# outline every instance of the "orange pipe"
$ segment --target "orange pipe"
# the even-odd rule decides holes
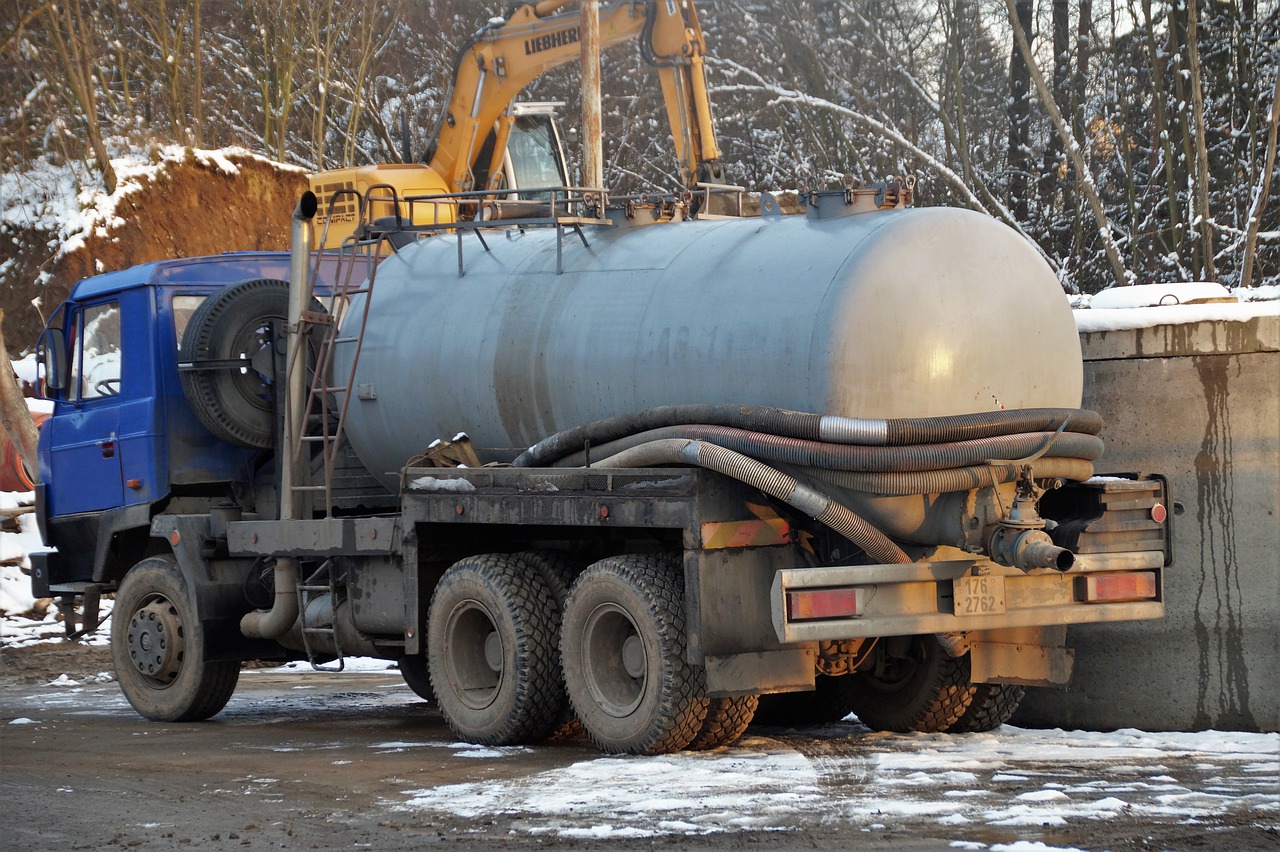
[[[0,461],[0,491],[10,491],[17,492],[33,490],[35,484],[27,474],[20,451],[12,441],[5,441],[3,457]],[[32,412],[31,417],[38,428],[50,415],[44,412],[36,413]]]

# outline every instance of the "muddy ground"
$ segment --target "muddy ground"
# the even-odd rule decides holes
[[[529,749],[480,749],[457,742],[438,713],[418,701],[393,672],[328,675],[246,672],[228,708],[209,722],[185,725],[150,724],[133,713],[110,678],[107,649],[48,643],[0,652],[0,744],[2,748],[0,849],[160,849],[523,848],[707,848],[915,850],[988,847],[1028,840],[1059,848],[1217,850],[1275,849],[1280,842],[1275,798],[1267,791],[1276,779],[1266,760],[1249,767],[1178,754],[1123,767],[1046,754],[1044,760],[1007,759],[949,774],[934,760],[927,765],[961,780],[936,786],[906,770],[916,753],[946,751],[947,740],[873,734],[852,722],[812,729],[753,728],[737,749],[668,758],[601,758],[585,740]],[[644,808],[591,808],[592,797],[623,784],[622,802],[663,796],[663,786],[700,771],[711,774],[698,794]],[[1030,802],[1013,820],[982,819],[991,810],[956,810],[956,799],[990,798],[996,788],[1005,800]],[[1065,788],[1078,808],[1092,786],[1100,790],[1082,811],[1033,809]],[[756,790],[713,790],[715,773],[738,773],[723,786]]]

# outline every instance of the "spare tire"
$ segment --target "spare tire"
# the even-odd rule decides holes
[[[275,421],[274,352],[271,327],[288,321],[289,283],[278,279],[253,279],[231,284],[206,299],[193,314],[182,337],[182,359],[198,366],[180,371],[179,376],[185,396],[200,422],[214,435],[233,444],[254,448],[271,448],[275,442]],[[308,364],[314,364],[314,354],[323,336],[323,330],[314,326],[309,335]],[[244,367],[199,367],[200,362],[213,362],[243,359]],[[324,312],[321,304],[313,299],[309,311]]]

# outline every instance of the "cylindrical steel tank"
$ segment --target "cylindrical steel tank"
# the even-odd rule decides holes
[[[563,235],[563,272],[557,275],[557,239],[554,229],[486,233],[487,251],[475,234],[462,234],[464,276],[459,277],[457,235],[429,238],[384,261],[378,272],[346,426],[352,444],[370,470],[390,486],[402,464],[437,440],[466,431],[477,448],[523,448],[551,433],[603,417],[669,403],[740,403],[861,417],[932,416],[1021,407],[1080,406],[1082,385],[1080,345],[1067,301],[1052,270],[1021,236],[989,217],[959,209],[921,208],[819,218],[800,216],[706,221],[586,230],[587,247],[569,230]],[[334,374],[345,378],[354,346],[339,346]],[[342,336],[352,335],[362,307],[357,301],[348,312]]]

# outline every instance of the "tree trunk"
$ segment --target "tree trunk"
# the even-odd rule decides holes
[[[1030,122],[1029,71],[1028,64],[1015,37],[1010,57],[1010,100],[1008,109],[1009,127],[1008,142],[1009,204],[1014,216],[1024,223],[1029,217],[1027,187],[1030,168],[1029,134]],[[1032,37],[1033,0],[1016,0],[1016,11],[1011,13],[1011,24],[1029,44]]]
[[[1069,35],[1069,0],[1052,0],[1052,35],[1054,59],[1053,72],[1053,94],[1059,104],[1070,104],[1068,85],[1071,74]],[[1042,208],[1051,210],[1059,188],[1064,182],[1058,173],[1063,152],[1062,142],[1056,134],[1050,134],[1046,144],[1040,183]]]
[[[113,194],[117,184],[117,177],[104,143],[97,113],[96,94],[89,53],[89,25],[84,19],[84,11],[79,0],[66,0],[59,6],[45,6],[52,38],[67,76],[67,83],[86,123],[86,137],[103,178],[104,188],[108,194]]]
[[[1144,21],[1143,34],[1152,74],[1152,104],[1156,123],[1155,128],[1165,179],[1166,205],[1170,229],[1163,251],[1176,253],[1180,259],[1184,232],[1178,193],[1178,184],[1171,128],[1166,108],[1166,86],[1164,72],[1164,65],[1156,39],[1152,10],[1152,0],[1142,0]]]
[[[1205,115],[1198,45],[1198,15],[1197,0],[1188,0],[1188,24],[1187,51],[1190,73],[1196,157],[1195,166],[1195,190],[1198,221],[1202,246],[1201,279],[1211,281],[1217,279],[1214,258],[1213,222],[1208,195],[1209,172],[1208,145],[1205,129]]]
[[[1248,219],[1241,277],[1241,287],[1250,287],[1258,233],[1262,214],[1265,210],[1270,192],[1270,181],[1276,167],[1278,125],[1280,125],[1280,76],[1277,76],[1270,112],[1268,138],[1263,167],[1261,184],[1255,197]]]
[[[0,309],[0,417],[5,433],[18,449],[28,477],[32,482],[36,482],[38,475],[37,451],[38,432],[30,415],[27,405],[17,382],[5,344],[2,326],[5,313]]]
[[[1061,137],[1079,177],[1081,189],[1087,198],[1094,216],[1104,248],[1118,287],[1131,283],[1123,259],[1111,233],[1111,225],[1090,174],[1087,170],[1079,146],[1074,144],[1070,127],[1057,105],[1047,83],[1035,62],[1030,43],[1023,30],[1016,25],[1018,11],[1015,7],[1015,0],[1005,0],[1006,8],[1014,27],[1015,46],[1022,52],[1026,66],[1055,129]]]

